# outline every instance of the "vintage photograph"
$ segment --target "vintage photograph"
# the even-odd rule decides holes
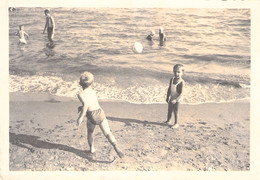
[[[44,7],[8,7],[9,37],[9,171],[224,171],[250,171],[250,136],[251,42],[251,8],[138,8]]]

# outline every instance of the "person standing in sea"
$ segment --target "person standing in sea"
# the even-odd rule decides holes
[[[53,17],[51,16],[50,11],[49,9],[45,9],[44,14],[45,12],[46,19],[45,28],[44,26],[43,35],[45,32],[47,28],[47,30],[48,38],[51,44],[52,42],[53,44],[53,40],[55,32],[55,22]]]

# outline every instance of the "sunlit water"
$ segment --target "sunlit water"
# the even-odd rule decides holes
[[[246,9],[148,9],[90,8],[54,8],[50,11],[56,22],[55,41],[55,48],[47,48],[47,35],[42,33],[45,23],[44,8],[17,8],[17,10],[9,13],[9,46],[10,92],[25,92],[48,93],[60,96],[75,97],[80,90],[78,83],[80,74],[85,71],[91,71],[95,76],[93,87],[101,99],[123,100],[135,103],[160,103],[165,102],[165,98],[170,79],[173,75],[172,70],[173,64],[182,63],[186,69],[183,78],[186,82],[184,97],[184,103],[196,103],[231,101],[250,97],[250,10]],[[20,24],[25,25],[25,31],[30,35],[27,45],[18,45],[18,37],[14,35],[17,31]],[[168,39],[164,46],[159,46],[158,35],[158,30],[161,25]],[[137,54],[132,51],[132,47],[135,42],[141,42],[144,48],[142,54]],[[145,39],[151,29],[155,31],[154,42],[150,42]]]

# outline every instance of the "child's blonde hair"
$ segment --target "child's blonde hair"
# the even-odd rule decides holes
[[[164,30],[163,27],[159,27],[159,32],[160,30],[162,34]]]
[[[84,87],[89,87],[94,81],[94,75],[92,73],[88,72],[85,72],[81,74],[80,81],[80,85]]]

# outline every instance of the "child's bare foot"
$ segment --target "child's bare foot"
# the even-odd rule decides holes
[[[95,153],[96,149],[93,147],[91,147],[90,150],[91,153]]]
[[[175,129],[179,127],[180,126],[176,123],[177,124],[175,124],[172,126],[170,127]]]
[[[171,122],[167,120],[167,121],[164,122],[164,123],[169,125],[170,123]]]
[[[78,120],[77,123],[78,127],[79,126],[82,124],[83,120]]]
[[[120,158],[123,158],[124,156],[123,152],[116,146],[114,146],[114,148],[116,152]]]

